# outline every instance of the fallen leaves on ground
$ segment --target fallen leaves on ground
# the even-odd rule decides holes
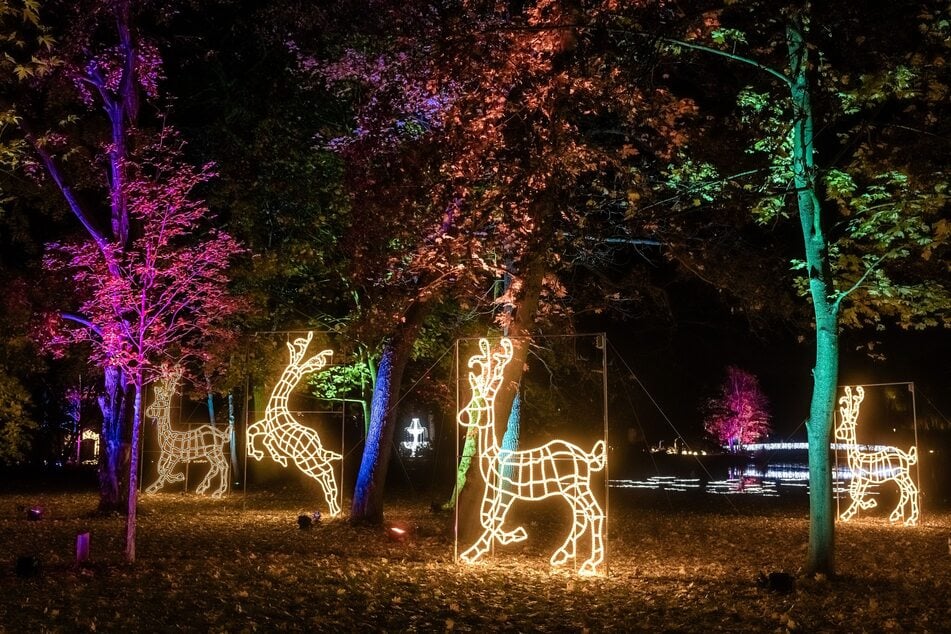
[[[297,518],[306,500],[263,493],[217,500],[171,494],[144,496],[138,534],[138,561],[130,567],[122,562],[123,518],[93,516],[94,494],[0,495],[0,631],[271,631],[275,630],[524,631],[674,630],[679,631],[951,631],[951,556],[948,547],[951,513],[927,513],[921,527],[906,529],[875,517],[837,526],[837,578],[807,578],[798,573],[805,559],[808,526],[805,505],[762,500],[737,509],[723,503],[670,501],[645,493],[613,496],[608,539],[608,563],[603,576],[586,579],[547,564],[569,526],[563,513],[527,505],[512,517],[530,530],[528,543],[499,549],[483,563],[469,566],[454,563],[454,515],[429,513],[428,503],[405,501],[387,504],[387,518],[414,528],[408,541],[392,541],[383,528],[352,526],[342,519],[324,520],[309,530],[298,529]],[[756,586],[757,573],[782,570],[797,576],[794,591],[782,595]],[[40,574],[26,579],[13,574],[16,557],[29,554],[40,559]],[[91,561],[82,567],[74,563],[75,534],[91,532]],[[27,521],[23,508],[38,503],[45,509],[41,521]]]

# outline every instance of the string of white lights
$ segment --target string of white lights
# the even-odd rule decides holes
[[[860,509],[867,510],[877,506],[877,501],[869,496],[869,488],[878,486],[889,481],[894,481],[900,489],[900,500],[889,516],[891,522],[902,520],[905,525],[917,525],[919,515],[918,498],[918,489],[910,473],[910,466],[917,464],[917,448],[913,445],[908,452],[889,446],[877,451],[862,451],[856,443],[857,420],[861,403],[864,398],[864,387],[856,386],[854,394],[850,386],[845,386],[845,395],[839,399],[840,422],[835,431],[835,437],[846,443],[849,468],[853,476],[849,486],[850,504],[840,515],[841,521],[850,521]]]
[[[157,421],[160,452],[158,463],[158,479],[146,489],[145,493],[154,493],[163,488],[166,483],[184,481],[185,474],[173,470],[180,464],[203,462],[209,463],[209,471],[196,489],[196,493],[202,494],[209,489],[213,477],[219,477],[218,487],[211,493],[212,497],[219,498],[223,496],[228,486],[229,466],[224,447],[231,440],[228,429],[218,429],[210,425],[203,425],[189,430],[176,430],[171,427],[171,400],[176,392],[182,370],[176,370],[158,381],[154,389],[155,397],[145,414]]]
[[[306,336],[287,343],[290,354],[290,361],[273,390],[266,407],[265,418],[250,425],[247,431],[247,454],[258,461],[264,458],[264,452],[256,447],[259,439],[273,460],[287,468],[289,458],[304,473],[315,480],[321,486],[331,517],[340,513],[339,492],[332,462],[342,458],[341,454],[325,449],[316,431],[299,423],[288,408],[290,394],[303,377],[323,369],[332,357],[332,350],[325,350],[303,361],[304,355],[313,337],[313,331]]]
[[[577,572],[583,575],[594,575],[604,559],[604,513],[591,488],[591,473],[602,470],[605,465],[605,443],[600,439],[588,453],[576,445],[562,440],[554,440],[540,447],[516,451],[501,450],[495,431],[495,399],[503,381],[504,368],[511,361],[513,350],[511,339],[503,338],[500,342],[501,352],[491,352],[488,339],[479,339],[480,354],[470,357],[468,364],[470,370],[478,366],[478,373],[470,371],[468,376],[472,392],[471,401],[458,413],[458,422],[465,427],[477,427],[480,468],[486,484],[480,514],[480,522],[484,530],[478,540],[460,556],[465,563],[473,563],[482,558],[496,541],[504,545],[528,539],[524,526],[507,531],[503,528],[509,508],[517,500],[535,501],[554,496],[562,496],[572,508],[573,524],[565,541],[550,558],[551,565],[562,565],[577,555],[579,539],[588,531],[591,535],[591,551]]]

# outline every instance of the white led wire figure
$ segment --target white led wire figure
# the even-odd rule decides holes
[[[179,368],[158,381],[154,387],[155,399],[146,410],[146,415],[155,419],[157,423],[160,452],[158,464],[158,479],[145,490],[146,493],[154,493],[163,488],[166,483],[184,481],[185,475],[181,472],[172,472],[179,464],[207,462],[209,466],[209,471],[196,489],[196,493],[201,494],[208,490],[214,477],[219,476],[219,486],[211,493],[212,497],[219,498],[227,491],[229,472],[229,465],[224,447],[230,440],[230,429],[220,429],[207,425],[182,431],[172,429],[170,421],[170,404],[182,374]]]
[[[290,352],[290,363],[284,370],[268,401],[265,412],[265,418],[250,425],[247,431],[247,447],[248,455],[260,461],[265,455],[256,445],[259,438],[273,460],[287,468],[289,457],[301,471],[313,479],[321,486],[331,516],[339,515],[338,489],[332,461],[342,459],[341,454],[324,449],[316,431],[299,423],[289,411],[288,402],[290,394],[303,377],[323,369],[332,356],[332,350],[325,350],[303,361],[304,355],[313,337],[313,332],[286,344]]]
[[[895,447],[887,447],[878,451],[861,451],[856,442],[856,430],[860,404],[864,398],[864,387],[858,386],[853,394],[851,387],[845,386],[845,395],[839,399],[840,422],[835,431],[836,438],[847,444],[848,465],[853,477],[849,486],[851,504],[840,516],[841,521],[847,521],[856,515],[859,509],[867,510],[877,506],[876,500],[867,496],[868,488],[893,481],[898,485],[901,499],[888,518],[892,522],[903,520],[905,525],[916,525],[919,517],[918,490],[910,474],[910,467],[917,463],[917,448],[913,445],[907,453]]]
[[[415,457],[420,447],[423,443],[420,438],[425,429],[425,428],[421,426],[419,419],[414,417],[410,426],[405,431],[414,437],[411,441],[405,441],[401,444],[411,452],[411,457]]]
[[[591,534],[591,552],[578,571],[582,575],[597,575],[597,566],[604,561],[604,514],[591,489],[590,474],[605,467],[605,442],[599,439],[589,454],[574,444],[559,440],[554,440],[540,447],[516,451],[501,450],[495,431],[495,399],[502,384],[505,366],[510,362],[513,352],[511,340],[503,337],[500,342],[501,351],[492,353],[487,338],[479,341],[480,354],[472,356],[467,364],[470,369],[478,368],[478,373],[470,371],[468,376],[472,392],[472,400],[457,414],[460,425],[478,428],[479,465],[486,484],[480,514],[483,531],[477,542],[460,555],[465,563],[474,563],[487,553],[495,540],[504,545],[528,539],[523,526],[508,531],[503,528],[507,513],[515,500],[535,501],[554,496],[562,496],[572,508],[573,521],[570,534],[550,559],[551,565],[562,565],[576,556],[578,540],[589,530]]]

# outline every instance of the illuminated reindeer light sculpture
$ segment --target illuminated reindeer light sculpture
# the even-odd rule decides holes
[[[287,344],[290,354],[290,362],[273,390],[266,407],[265,418],[250,425],[247,431],[247,454],[260,461],[265,454],[256,446],[259,438],[273,460],[287,468],[289,457],[301,471],[316,481],[321,486],[331,517],[339,514],[338,490],[332,462],[342,458],[341,454],[324,449],[316,431],[299,423],[288,410],[288,401],[290,394],[303,377],[318,371],[325,367],[333,354],[331,350],[325,350],[305,360],[304,356],[314,334],[309,332],[306,338],[299,338]]]
[[[866,510],[878,505],[875,499],[867,497],[868,488],[873,485],[877,486],[893,480],[900,489],[900,502],[888,517],[893,522],[904,519],[904,525],[916,525],[919,517],[918,490],[910,474],[910,466],[917,464],[917,448],[913,445],[907,453],[895,447],[886,447],[878,451],[861,451],[856,442],[857,419],[860,405],[864,398],[864,387],[858,386],[852,393],[852,388],[847,386],[843,397],[839,399],[841,420],[835,431],[836,438],[847,444],[848,465],[853,477],[849,486],[849,492],[852,502],[840,516],[841,521],[848,521],[857,514],[859,508]]]
[[[230,441],[231,429],[218,429],[210,425],[203,425],[199,427],[182,431],[172,429],[170,422],[170,404],[181,376],[181,370],[175,370],[168,376],[158,381],[154,389],[155,399],[146,410],[146,415],[157,420],[160,451],[158,466],[158,479],[146,489],[146,493],[156,493],[168,482],[182,482],[186,476],[180,472],[172,472],[175,467],[183,463],[207,462],[210,467],[208,472],[197,488],[196,493],[201,494],[208,490],[214,476],[219,476],[219,485],[211,495],[216,498],[221,498],[228,488],[229,466],[224,447]]]
[[[588,530],[591,534],[591,555],[580,565],[579,574],[593,575],[604,558],[604,514],[591,489],[590,474],[605,467],[605,445],[603,439],[598,441],[589,454],[577,446],[560,440],[554,440],[540,447],[512,452],[501,449],[495,431],[495,398],[502,384],[505,366],[511,361],[513,351],[511,339],[503,338],[500,343],[501,352],[491,353],[487,339],[479,339],[480,353],[470,358],[468,368],[478,367],[478,373],[469,371],[472,400],[458,413],[458,422],[465,427],[477,427],[481,474],[486,482],[479,521],[484,529],[477,542],[460,555],[466,563],[476,562],[488,551],[495,540],[504,545],[525,540],[528,536],[523,526],[508,531],[503,529],[507,513],[515,500],[535,501],[554,496],[562,496],[573,510],[573,524],[566,540],[550,559],[552,565],[560,565],[575,557],[579,538]]]

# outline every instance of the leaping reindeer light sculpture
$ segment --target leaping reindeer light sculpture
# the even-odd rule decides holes
[[[480,469],[485,482],[485,488],[480,515],[483,531],[477,542],[460,555],[465,563],[474,563],[488,552],[495,540],[504,545],[525,540],[528,535],[522,526],[509,531],[503,529],[507,513],[515,500],[537,501],[554,496],[562,496],[573,510],[573,524],[566,540],[550,559],[552,565],[560,565],[575,557],[579,538],[588,530],[591,534],[591,555],[580,565],[579,574],[593,576],[604,559],[604,514],[591,489],[590,474],[605,468],[605,442],[599,439],[589,454],[574,444],[559,440],[554,440],[542,446],[513,452],[501,449],[495,431],[495,398],[502,384],[505,366],[511,361],[513,350],[511,339],[500,339],[501,352],[491,352],[488,340],[483,338],[478,342],[481,353],[469,358],[469,381],[472,391],[471,401],[458,413],[458,422],[464,426],[477,428]]]
[[[913,445],[907,453],[895,447],[886,447],[878,451],[861,451],[856,442],[856,430],[860,404],[864,398],[864,387],[858,386],[853,394],[851,387],[845,386],[845,395],[839,399],[841,420],[835,431],[836,438],[847,444],[848,465],[853,477],[849,486],[851,504],[840,516],[841,521],[848,521],[857,514],[859,508],[866,510],[878,505],[875,499],[867,497],[868,487],[880,485],[891,480],[898,485],[900,492],[900,502],[888,517],[893,522],[904,519],[904,525],[916,525],[919,517],[918,490],[910,474],[910,466],[917,464],[917,448]]]
[[[210,425],[203,425],[199,427],[182,431],[172,429],[170,422],[170,405],[182,373],[179,368],[166,377],[158,381],[154,388],[155,399],[146,410],[146,415],[157,420],[160,451],[158,466],[158,479],[145,490],[146,493],[154,493],[161,489],[167,482],[182,482],[185,478],[184,473],[172,471],[179,463],[208,462],[210,469],[197,488],[195,493],[202,494],[210,487],[211,480],[217,475],[219,479],[219,486],[211,495],[216,498],[221,498],[228,488],[229,466],[224,447],[230,441],[231,429],[218,429]]]
[[[303,377],[323,369],[333,354],[331,350],[325,350],[303,361],[304,355],[313,337],[312,331],[307,336],[287,343],[290,354],[290,363],[284,370],[268,401],[265,412],[265,418],[250,425],[247,431],[247,454],[260,461],[265,454],[257,446],[258,437],[273,460],[287,468],[289,457],[301,471],[316,481],[322,488],[331,517],[340,513],[337,484],[332,462],[342,458],[341,454],[324,449],[316,431],[299,423],[288,410],[288,400],[291,392]]]

